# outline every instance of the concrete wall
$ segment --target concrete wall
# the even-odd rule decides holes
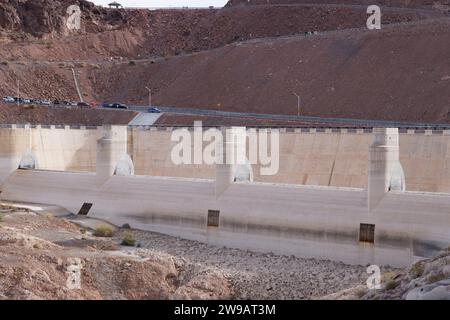
[[[254,181],[266,182],[346,187],[367,188],[368,162],[368,149],[372,141],[372,132],[349,132],[345,130],[318,132],[314,129],[297,129],[280,133],[280,169],[278,174],[273,176],[260,176],[258,166],[253,166]],[[14,129],[6,128],[0,129],[0,153],[6,154],[17,153],[13,164],[10,157],[6,158],[8,165],[4,164],[0,167],[17,167],[21,156],[27,149],[32,150],[37,157],[40,169],[94,172],[96,167],[96,145],[101,133],[100,129],[94,128],[71,129],[67,127],[50,127],[38,126],[30,129],[18,128]],[[406,175],[406,190],[411,191],[442,192],[450,193],[450,136],[448,132],[416,132],[400,133],[400,160]],[[201,165],[173,165],[169,154],[175,143],[170,141],[172,128],[153,128],[141,129],[128,129],[128,151],[135,165],[135,174],[143,175],[214,179],[215,173],[215,166]],[[0,184],[2,170],[10,170],[0,168]]]
[[[369,213],[365,190],[328,187],[313,187],[256,183],[246,183],[232,184],[217,200],[214,194],[214,181],[137,176],[131,177],[114,176],[100,187],[96,187],[96,175],[92,173],[79,173],[18,170],[4,184],[2,199],[61,205],[76,214],[84,202],[94,203],[90,215],[108,220],[119,225],[127,223],[134,227],[200,241],[210,244],[309,257],[330,259],[356,264],[376,263],[403,266],[423,257],[427,257],[450,244],[450,195],[406,193],[389,193],[375,210]],[[360,223],[375,223],[375,244],[358,242]],[[220,224],[218,228],[207,227],[206,222],[208,210],[220,210]]]
[[[89,139],[97,138],[97,172],[67,172],[32,170],[17,170],[8,175],[14,168],[19,150],[27,148],[26,129],[19,129],[16,137],[10,129],[1,133],[11,141],[0,149],[3,168],[2,199],[58,205],[76,213],[86,201],[93,204],[90,215],[108,220],[119,225],[128,223],[135,227],[218,245],[336,260],[354,264],[376,263],[403,266],[421,258],[429,257],[450,244],[450,194],[391,191],[386,183],[392,175],[391,162],[398,160],[397,130],[380,130],[372,146],[371,177],[382,177],[383,183],[372,184],[377,191],[372,194],[361,188],[345,188],[267,183],[230,183],[227,175],[215,175],[216,180],[149,176],[114,176],[114,168],[121,154],[130,149],[130,141],[126,141],[125,128],[106,128],[106,131],[89,131]],[[347,177],[354,175],[367,180],[369,146],[374,139],[372,134],[317,133],[286,133],[282,153],[300,157],[313,168],[311,177],[327,176],[325,167],[332,162],[328,176],[332,180],[335,171]],[[446,140],[448,136],[403,135],[400,140],[400,154],[402,137],[409,144],[406,154],[412,158],[435,151],[441,155],[447,152]],[[360,223],[375,224],[375,243],[359,242]],[[146,134],[136,135],[132,135],[132,152],[148,152]],[[208,210],[220,210],[220,227],[207,227]],[[170,144],[161,143],[154,151],[163,155],[162,148],[170,149]],[[432,169],[414,173],[417,177],[430,176]],[[369,206],[369,197],[375,195],[377,201]],[[386,147],[393,152],[384,157]],[[150,131],[167,136],[168,132]],[[161,163],[168,163],[167,158],[160,158]],[[74,146],[83,146],[80,142],[74,142]],[[308,150],[307,156],[299,150]],[[420,146],[413,146],[415,140]],[[395,138],[391,144],[389,137]],[[215,192],[220,185],[220,193]]]
[[[310,185],[367,188],[368,162],[368,150],[372,140],[372,133],[360,130],[352,132],[345,130],[325,130],[328,132],[318,132],[314,129],[291,130],[280,133],[280,169],[278,174],[274,176],[260,176],[258,166],[253,166],[254,181]],[[406,180],[406,189],[410,191],[441,192],[450,193],[450,132],[413,131],[400,133],[399,145],[400,161],[405,172]],[[129,150],[135,164],[136,174],[147,175],[213,179],[215,172],[213,166],[201,165],[175,165],[171,162],[170,155],[171,149],[175,143],[170,142],[171,128],[157,130],[153,128],[148,130],[134,129],[130,135]]]

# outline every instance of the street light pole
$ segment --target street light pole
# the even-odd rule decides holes
[[[300,116],[300,96],[298,94],[294,93],[293,93],[297,98],[297,116]]]
[[[17,105],[21,104],[20,103],[20,82],[17,78]]]
[[[146,87],[146,88],[149,92],[149,106],[151,109],[152,105],[152,90],[150,88]]]

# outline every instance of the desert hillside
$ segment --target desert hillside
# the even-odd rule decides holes
[[[232,1],[223,9],[169,10],[137,10],[100,8],[85,0],[76,1],[82,11],[82,29],[70,32],[65,25],[67,1],[23,1],[7,0],[0,4],[1,29],[0,70],[0,96],[15,95],[19,80],[23,96],[48,99],[77,100],[73,70],[86,100],[95,102],[112,101],[136,104],[147,104],[147,86],[151,88],[155,105],[234,111],[293,115],[297,113],[297,94],[301,96],[301,114],[309,116],[438,122],[449,122],[450,108],[448,92],[450,84],[449,55],[450,18],[446,1],[382,1],[383,25],[382,30],[368,31],[365,26],[367,16],[365,2],[349,1],[337,4],[323,0],[308,4],[304,1]]]

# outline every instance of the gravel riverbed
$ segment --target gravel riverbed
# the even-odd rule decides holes
[[[142,250],[149,250],[161,254],[168,254],[174,257],[177,264],[182,266],[185,278],[189,280],[190,274],[207,273],[218,273],[229,279],[232,285],[236,299],[317,299],[329,294],[349,288],[364,284],[368,277],[365,266],[353,266],[338,262],[323,260],[298,258],[293,256],[281,256],[270,253],[259,253],[243,250],[209,246],[199,242],[186,240],[150,232],[142,231],[132,231]]]

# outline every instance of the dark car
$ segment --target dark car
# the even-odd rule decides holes
[[[148,113],[161,113],[161,110],[155,107],[152,107],[148,109]]]
[[[103,103],[102,106],[103,108],[120,109],[127,109],[129,108],[125,105],[120,103]]]
[[[89,103],[85,102],[81,102],[77,103],[77,106],[83,108],[89,108],[91,107]]]
[[[58,100],[54,100],[53,103],[55,105],[59,105],[62,103]]]

